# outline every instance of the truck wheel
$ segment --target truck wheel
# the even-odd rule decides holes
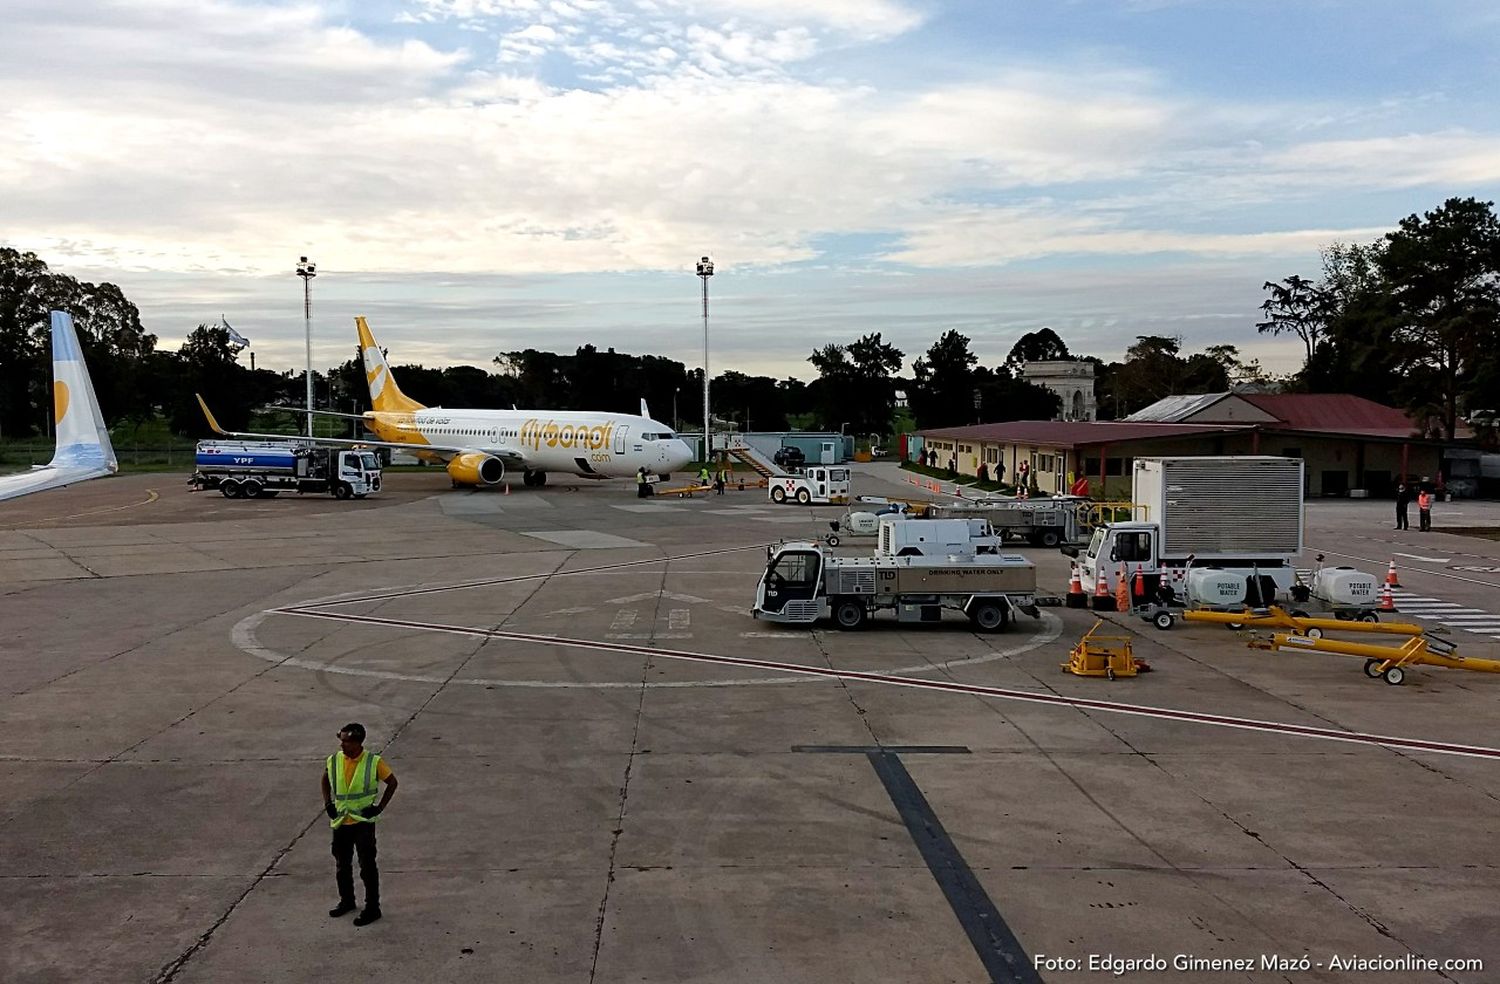
[[[835,621],[839,628],[845,630],[856,630],[862,628],[865,624],[867,617],[866,609],[863,603],[856,600],[846,599],[841,601],[835,606],[834,613]]]
[[[1380,675],[1376,668],[1384,661],[1372,658],[1366,660],[1363,667],[1363,671],[1366,676],[1374,679]]]
[[[1391,666],[1386,669],[1382,675],[1386,683],[1392,685],[1401,685],[1404,681],[1404,670],[1398,666]]]
[[[770,495],[772,501],[777,504],[784,504],[786,500],[786,494],[783,488],[778,486],[772,488]]]
[[[796,495],[796,500],[799,505],[809,505],[811,498],[810,492],[806,489],[799,489]]]
[[[1374,623],[1379,621],[1379,617],[1377,613],[1372,611],[1363,613],[1359,619],[1361,622]]]
[[[1155,627],[1160,630],[1170,630],[1173,626],[1174,618],[1171,612],[1167,611],[1161,611],[1156,613],[1152,620]]]
[[[346,484],[342,482],[338,482],[333,486],[332,493],[335,498],[341,500],[347,499],[351,496],[352,492],[351,488]]]
[[[1041,546],[1048,548],[1056,547],[1060,542],[1060,537],[1056,530],[1049,529],[1043,531],[1040,536]]]
[[[242,497],[251,498],[259,498],[263,491],[262,483],[252,480],[243,483],[241,490]]]
[[[826,540],[827,544],[831,547],[837,547],[841,541],[839,535],[831,533],[827,535]]]
[[[998,602],[986,601],[975,605],[971,611],[970,616],[972,622],[978,631],[989,633],[997,632],[1003,629],[1006,623],[1006,611]]]
[[[231,480],[220,481],[219,490],[222,496],[227,499],[232,499],[237,498],[240,491],[238,482]]]

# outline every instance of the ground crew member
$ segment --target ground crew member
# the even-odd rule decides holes
[[[723,495],[726,484],[728,480],[728,469],[722,466],[715,474],[715,479],[714,483],[716,495]]]
[[[638,498],[645,498],[652,494],[647,478],[645,467],[640,467],[636,477]]]
[[[1406,483],[1399,483],[1396,492],[1396,530],[1404,530],[1409,529],[1408,512],[1408,507],[1411,500],[1411,493]]]
[[[331,917],[343,916],[356,908],[352,868],[353,854],[358,853],[360,876],[365,888],[365,908],[353,921],[355,926],[364,926],[381,918],[375,830],[376,822],[396,792],[397,779],[379,755],[362,748],[366,731],[360,723],[351,723],[339,730],[340,751],[327,758],[321,782],[325,808],[332,827],[332,852],[336,862],[336,879],[340,902],[328,912]],[[376,802],[379,782],[385,782],[383,796]]]
[[[1419,512],[1419,531],[1431,531],[1431,517],[1432,493],[1422,488],[1417,497]]]
[[[699,484],[705,487],[711,485],[711,477],[707,462],[700,467],[698,475]]]

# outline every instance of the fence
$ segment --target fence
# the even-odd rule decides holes
[[[147,467],[179,468],[190,471],[193,466],[195,455],[194,444],[169,445],[152,447],[144,446],[123,447],[115,443],[114,451],[122,468]],[[0,448],[0,471],[21,470],[34,465],[45,465],[51,461],[55,451],[54,444],[23,445],[19,444],[2,444]]]

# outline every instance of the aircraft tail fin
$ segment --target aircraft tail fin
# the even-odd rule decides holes
[[[375,411],[396,412],[410,412],[425,409],[423,405],[407,397],[399,388],[380,348],[374,339],[363,316],[355,318],[372,407]]]
[[[50,313],[54,384],[53,389],[57,440],[52,466],[63,468],[102,468],[111,473],[118,471],[118,464],[78,340],[72,317],[69,313],[55,310]]]
[[[640,400],[640,416],[650,419],[651,415],[648,408],[646,399],[643,396]]]

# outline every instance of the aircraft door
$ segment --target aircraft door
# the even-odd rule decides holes
[[[617,455],[624,455],[627,447],[627,434],[629,429],[628,425],[619,427],[614,436],[614,453]]]

